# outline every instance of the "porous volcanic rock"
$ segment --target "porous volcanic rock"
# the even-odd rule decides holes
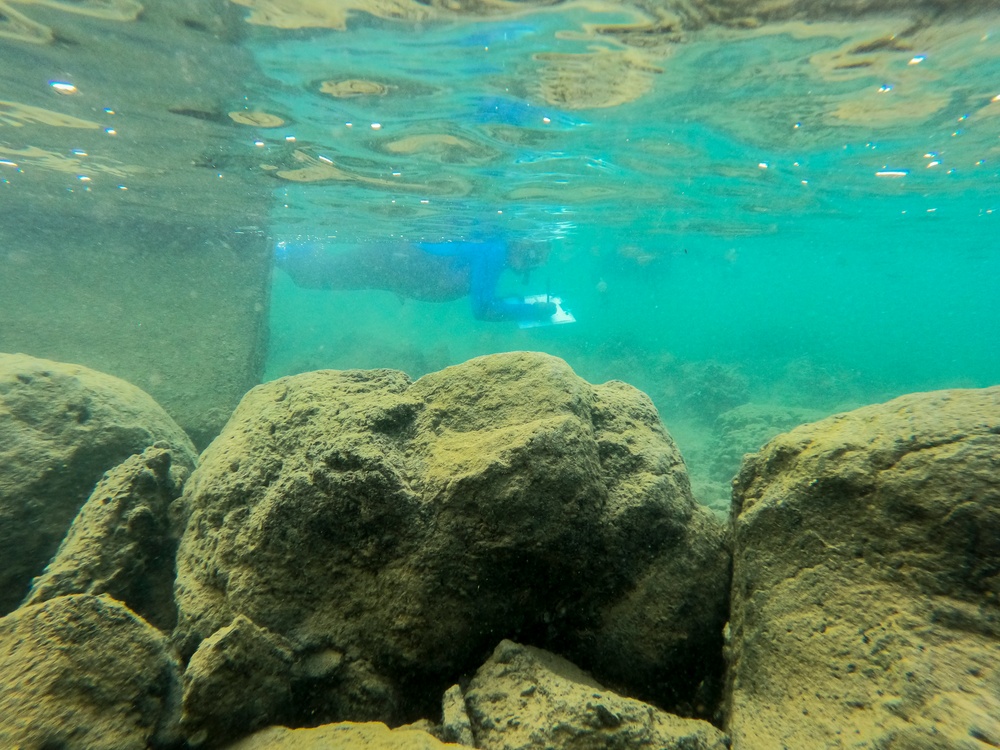
[[[308,728],[293,729],[281,726],[269,727],[228,746],[226,750],[437,750],[458,749],[466,746],[442,742],[423,730],[404,727],[392,729],[383,724],[374,722],[360,723],[345,722]]]
[[[197,454],[191,442],[178,425],[146,393],[124,381],[81,366],[64,364],[17,354],[0,354],[0,615],[16,607],[28,592],[32,577],[40,573],[56,551],[74,517],[104,472],[160,440],[173,451],[175,464],[193,469]]]
[[[884,748],[963,748],[1000,746],[1000,387],[915,394],[832,417],[779,436],[746,460],[733,488],[734,572],[729,650],[728,725],[736,750],[771,747]]]
[[[616,695],[570,662],[546,651],[505,640],[501,642],[471,681],[465,696],[476,747],[485,750],[546,750],[553,747],[562,750],[642,750],[649,747],[667,750],[727,750],[729,743],[720,731],[705,721],[677,717],[634,699]]]
[[[292,670],[292,654],[284,640],[257,626],[244,616],[239,614],[231,625],[220,629],[203,641],[189,662],[183,676],[182,727],[190,745],[215,747],[223,742],[269,725],[282,723],[291,697],[289,676]]]
[[[474,746],[475,742],[463,692],[460,685],[456,684],[450,687],[444,694],[442,698],[441,723],[436,730],[436,736],[445,741]]]
[[[84,594],[59,597],[37,605],[25,606],[0,619],[0,748],[84,748],[96,750],[137,750],[174,744],[179,739],[178,726],[181,690],[178,663],[165,636],[112,598]]]
[[[169,511],[172,501],[179,497],[188,472],[184,466],[173,466],[173,452],[162,442],[132,456],[105,474],[74,520],[55,556],[42,575],[34,580],[24,604],[36,604],[58,596],[77,593],[108,594],[162,630],[169,631],[175,623],[176,613],[173,601],[174,569],[177,535],[171,524]]]
[[[300,665],[292,688],[301,721],[382,720],[392,723],[432,714],[430,698],[472,671],[501,638],[509,636],[571,654],[583,651],[622,684],[634,677],[646,688],[653,668],[659,673],[654,686],[668,702],[694,690],[721,650],[729,561],[721,525],[692,499],[683,462],[647,396],[621,382],[590,386],[559,359],[541,353],[490,355],[412,381],[397,371],[320,371],[273,381],[250,391],[187,484],[182,502],[189,517],[178,553],[176,642],[184,655],[239,614],[289,640]],[[690,578],[692,559],[706,567]]]

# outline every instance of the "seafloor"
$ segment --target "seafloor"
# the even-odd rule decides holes
[[[695,502],[683,458],[648,396],[619,380],[592,386],[552,355],[524,352],[484,356],[413,380],[394,370],[316,370],[252,388],[203,454],[150,396],[124,381],[82,367],[17,355],[0,355],[0,548],[4,573],[0,649],[0,746],[24,748],[367,747],[584,748],[982,748],[1000,745],[1000,387],[912,394],[796,427],[745,458],[733,484],[729,522]]]

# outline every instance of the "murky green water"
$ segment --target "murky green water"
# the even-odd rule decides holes
[[[559,294],[577,319],[575,324],[529,329],[474,320],[468,300],[427,304],[376,290],[328,292],[299,289],[279,270],[269,294],[253,290],[253,304],[268,311],[270,332],[264,378],[317,368],[395,367],[415,376],[487,352],[528,349],[557,353],[589,380],[624,379],[650,393],[685,454],[703,500],[722,504],[739,451],[720,461],[714,447],[744,427],[744,448],[788,423],[910,391],[1000,383],[1000,252],[1000,16],[868,15],[766,24],[653,23],[625,6],[486,4],[487,13],[448,12],[418,3],[247,3],[255,10],[215,3],[219,15],[166,20],[154,2],[131,22],[128,3],[0,3],[55,30],[50,41],[25,41],[9,15],[0,49],[7,62],[35,70],[34,77],[5,77],[0,114],[0,198],[39,194],[47,210],[92,216],[140,210],[168,227],[225,221],[231,236],[325,243],[334,250],[382,243],[455,240],[487,231],[548,244],[550,261],[524,278],[509,272],[499,283],[502,294]],[[130,62],[94,60],[103,34],[139,50]],[[158,381],[138,366],[127,375],[154,392]],[[773,417],[724,415],[755,403]],[[31,68],[31,54],[61,46],[57,56]],[[128,221],[106,242],[129,247]],[[54,113],[96,124],[52,123]],[[80,95],[51,88],[54,81],[75,84]],[[49,293],[42,279],[23,299]],[[239,75],[221,72],[228,51]],[[221,194],[218,179],[241,186]]]

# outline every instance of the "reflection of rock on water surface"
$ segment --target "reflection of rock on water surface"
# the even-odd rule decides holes
[[[143,6],[135,0],[82,0],[75,2],[56,0],[8,0],[8,2],[0,2],[0,36],[18,41],[36,44],[48,44],[54,42],[56,38],[51,28],[32,20],[29,16],[14,9],[13,5],[40,5],[74,14],[83,15],[103,20],[118,21],[135,21],[142,11]]]
[[[319,88],[320,93],[326,94],[338,98],[349,98],[363,96],[381,96],[388,93],[388,86],[375,81],[356,79],[322,81]]]
[[[17,102],[5,101],[0,101],[0,126],[22,127],[26,125],[40,124],[56,127],[87,129],[96,129],[101,126],[96,122],[75,117],[50,110]]]
[[[738,118],[714,96],[715,105],[696,106],[696,113],[758,143],[761,138],[788,138],[787,132],[774,133],[773,122],[804,120],[814,125],[818,117],[826,127],[893,127],[927,121],[949,104],[948,92],[936,89],[931,65],[906,65],[915,54],[929,55],[936,63],[960,68],[996,56],[995,45],[983,44],[981,19],[969,20],[966,15],[996,11],[990,0],[961,3],[939,0],[911,3],[847,0],[818,4],[801,0],[757,2],[706,0],[699,2],[596,3],[587,6],[595,21],[558,32],[556,38],[587,43],[588,52],[541,52],[534,55],[535,68],[519,70],[517,88],[545,103],[570,110],[614,107],[641,99],[656,87],[657,76],[665,74],[667,88],[678,85],[670,60],[675,48],[698,40],[723,45],[758,36],[844,40],[841,48],[813,54],[807,75],[814,79],[808,97],[796,89],[785,96],[743,97]],[[309,0],[233,0],[251,9],[247,22],[289,29],[315,27],[347,30],[352,16],[363,14],[404,23],[463,21],[477,23],[565,9],[569,5],[556,2],[505,2],[501,0],[462,2],[403,0],[345,0],[331,4]],[[725,72],[718,84],[706,79],[702,88],[727,96],[729,91],[757,90],[762,81],[796,81],[804,75],[800,55],[788,60],[771,59],[765,67],[750,65]],[[325,81],[322,91],[337,97],[383,94],[375,80]],[[898,80],[890,96],[881,96],[867,82],[872,77]],[[859,80],[857,88],[831,87],[829,81]],[[819,128],[796,134],[800,142],[817,137]],[[605,13],[627,18],[617,23],[600,23]]]

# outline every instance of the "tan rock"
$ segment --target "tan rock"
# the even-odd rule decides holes
[[[806,425],[778,437],[746,461],[734,487],[734,575],[730,642],[729,725],[735,748],[868,748],[901,747],[968,748],[1000,745],[1000,436],[1000,388],[913,394]]]
[[[179,667],[164,635],[110,598],[83,594],[61,597],[36,605],[22,607],[0,620],[0,748],[86,748],[90,750],[139,750],[176,742],[180,696]]]
[[[570,662],[544,650],[503,641],[497,647],[490,658],[477,672],[466,692],[466,700],[477,747],[483,750],[545,750],[552,747],[567,750],[624,750],[654,748],[665,750],[727,750],[726,736],[706,721],[681,718],[608,690]]]
[[[283,727],[270,727],[231,745],[227,746],[227,750],[440,750],[446,748],[461,748],[466,746],[441,742],[426,732],[417,729],[401,728],[390,730],[386,725],[379,723],[354,723],[346,722],[312,728],[294,729]]]

